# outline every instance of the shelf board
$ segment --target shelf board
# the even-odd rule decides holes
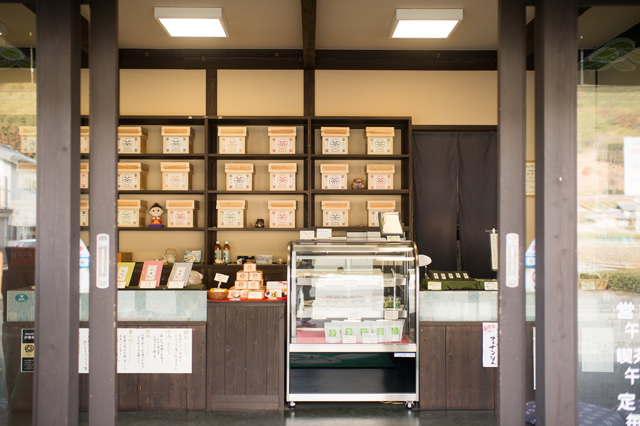
[[[187,160],[191,159],[196,160],[204,160],[206,154],[200,153],[140,153],[142,154],[133,153],[129,154],[125,153],[121,153],[117,155],[119,160],[138,160],[142,159],[157,160]]]
[[[207,229],[210,231],[226,232],[225,231],[235,232],[238,231],[253,231],[257,232],[274,231],[280,231],[278,232],[286,231],[284,232],[290,231],[297,232],[295,231],[307,230],[307,228],[223,228],[211,227]]]
[[[161,190],[119,190],[117,194],[141,194],[176,195],[185,194],[204,195],[206,191],[202,190],[175,191]]]
[[[246,195],[299,195],[303,195],[308,193],[308,191],[238,191],[216,190],[211,190],[207,192],[210,194],[223,194]]]
[[[207,267],[208,269],[225,270],[225,269],[235,271],[243,269],[243,265],[239,264],[208,264]],[[285,264],[259,264],[255,266],[260,270],[261,268],[274,269],[284,269],[289,265]]]
[[[313,159],[317,159],[338,160],[342,159],[349,160],[400,160],[409,158],[409,154],[385,155],[349,154],[314,154],[311,156]]]
[[[205,230],[204,228],[170,228],[166,227],[160,228],[151,228],[147,226],[145,227],[118,227],[118,231],[142,231],[157,232],[180,231],[186,231],[188,232],[199,231],[201,232]]]
[[[399,195],[410,194],[408,189],[378,190],[371,190],[367,189],[359,190],[346,189],[348,190],[326,189],[313,189],[310,194],[316,195],[320,195],[324,194],[331,195],[339,195],[343,194],[354,195]]]
[[[245,159],[250,160],[304,160],[308,158],[307,154],[236,154],[209,154],[210,158],[220,159],[239,160]]]
[[[379,227],[370,227],[366,226],[362,227],[330,227],[318,226],[313,228],[309,228],[310,230],[323,229],[331,229],[335,231],[363,231],[361,232],[370,231],[380,231]],[[403,229],[405,232],[410,230],[408,226],[403,226]]]

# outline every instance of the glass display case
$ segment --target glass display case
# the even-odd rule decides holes
[[[415,243],[406,241],[395,242],[341,241],[336,242],[296,241],[289,244],[289,287],[287,331],[287,373],[286,395],[289,406],[293,407],[297,401],[404,401],[410,409],[418,398],[418,338],[417,255]]]

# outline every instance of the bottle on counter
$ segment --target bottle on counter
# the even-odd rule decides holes
[[[214,248],[215,263],[220,263],[223,261],[223,257],[222,248],[220,245],[220,241],[216,241]]]
[[[229,247],[228,241],[225,241],[225,244],[222,250],[223,259],[223,263],[228,264],[232,263],[231,262],[230,245]]]

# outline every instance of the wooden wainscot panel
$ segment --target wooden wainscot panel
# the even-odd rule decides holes
[[[379,212],[396,212],[396,202],[393,200],[381,200],[379,201],[367,201],[368,219],[368,227],[379,227]]]
[[[221,154],[245,154],[246,152],[247,127],[218,127],[218,152]]]
[[[37,130],[36,126],[19,126],[19,130],[18,132],[20,139],[20,151],[25,154],[35,154],[37,150]]]
[[[446,333],[446,383],[447,401],[446,406],[447,410],[495,410],[495,368],[483,368],[482,363],[482,325],[469,325],[446,326]]]
[[[167,217],[168,221],[167,226],[169,228],[192,228],[197,227],[197,216],[196,212],[199,207],[199,202],[196,200],[166,200]]]
[[[320,164],[320,170],[322,177],[322,189],[347,189],[347,178],[349,171],[349,164]]]
[[[270,214],[270,228],[295,228],[297,202],[294,200],[268,200],[268,207]]]
[[[80,133],[80,152],[82,153],[86,153],[86,154],[90,153],[90,127],[88,126],[81,126]]]
[[[445,335],[446,330],[444,326],[420,326],[420,352],[419,405],[421,410],[446,410],[446,388],[445,384],[446,364]]]
[[[270,139],[270,154],[295,154],[296,148],[296,127],[268,127],[268,132]]]
[[[349,219],[350,201],[322,201],[321,207],[323,211],[323,226],[328,227],[349,227]]]
[[[207,391],[211,410],[276,410],[284,408],[284,352],[285,304],[277,302],[244,302],[238,303],[210,302],[208,308],[207,344],[208,346]]]
[[[144,200],[118,199],[117,202],[117,221],[118,227],[144,227],[146,222],[147,202]]]
[[[89,200],[80,200],[80,226],[89,226]]]
[[[126,127],[120,126],[118,129],[118,153],[147,153],[146,147],[148,135],[148,130],[143,127]]]
[[[231,191],[253,191],[253,185],[254,167],[253,163],[225,163],[226,183],[226,190]]]
[[[81,161],[80,164],[80,188],[83,189],[88,189],[89,187],[89,162],[87,161]]]
[[[395,164],[367,164],[366,168],[366,172],[368,175],[368,189],[393,189],[394,185]]]
[[[393,155],[393,141],[395,134],[395,129],[392,127],[366,127],[367,147],[367,153],[370,155]]]
[[[270,191],[296,191],[296,183],[297,163],[268,163],[268,170],[270,174]]]
[[[217,200],[216,205],[217,213],[218,228],[245,228],[245,215],[246,201],[242,200]]]
[[[162,162],[160,163],[162,175],[162,190],[170,190],[168,191],[182,190],[186,191],[191,190],[192,186],[193,167],[190,162]]]
[[[169,127],[163,126],[161,130],[163,141],[163,153],[192,153],[195,134],[195,132],[193,128],[186,126],[171,126]]]
[[[117,167],[117,176],[118,190],[147,190],[147,178],[149,171],[148,165],[140,162],[118,162]]]
[[[321,127],[322,145],[322,154],[348,154],[348,143],[350,131],[349,127]]]

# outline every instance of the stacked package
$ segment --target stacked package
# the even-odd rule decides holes
[[[240,290],[240,299],[261,300],[264,298],[264,290],[263,271],[256,271],[256,263],[245,263],[243,269],[244,270],[236,272],[235,286],[231,289]]]

